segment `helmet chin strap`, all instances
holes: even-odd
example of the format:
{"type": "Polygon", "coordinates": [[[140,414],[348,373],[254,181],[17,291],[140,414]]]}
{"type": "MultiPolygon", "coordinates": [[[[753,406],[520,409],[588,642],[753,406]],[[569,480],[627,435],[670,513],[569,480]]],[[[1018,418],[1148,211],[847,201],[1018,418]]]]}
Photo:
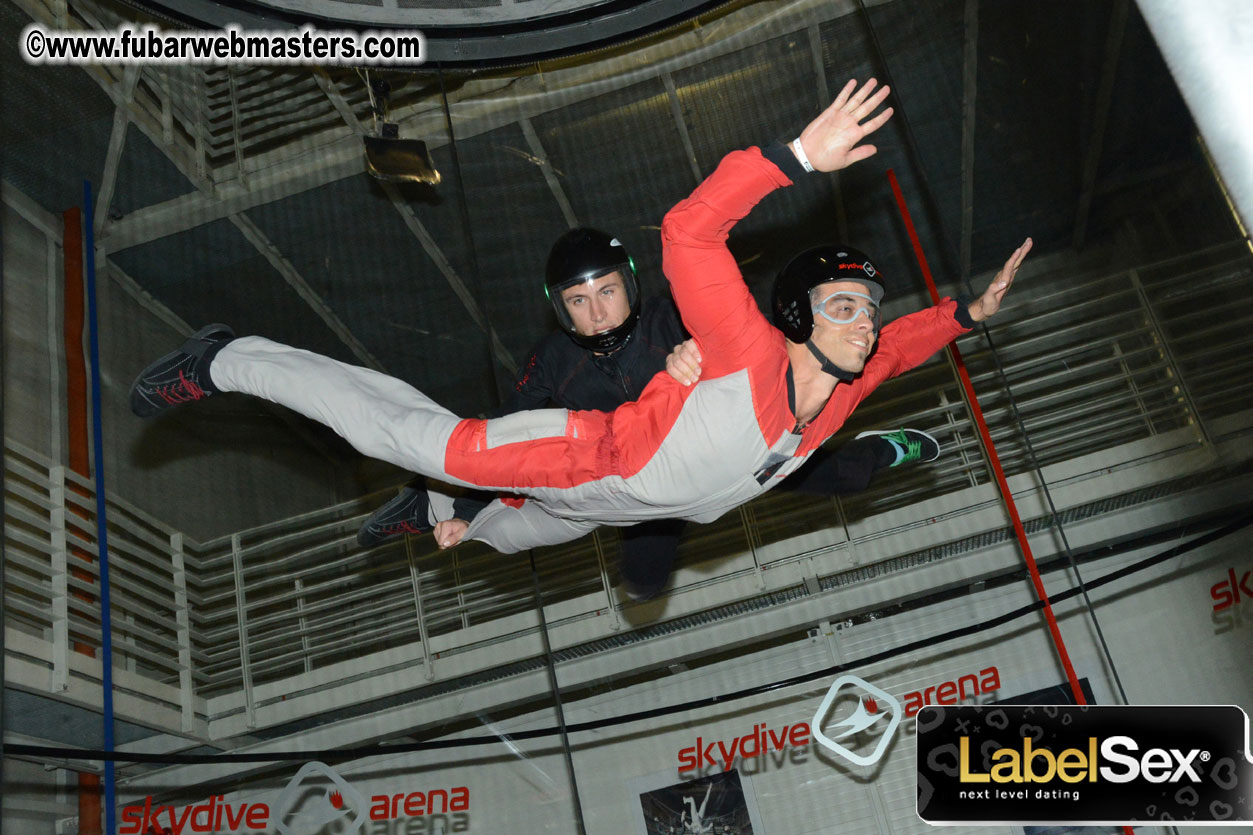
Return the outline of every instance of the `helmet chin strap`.
{"type": "Polygon", "coordinates": [[[602,351],[592,351],[598,356],[612,356],[625,348],[632,340],[634,336],[634,330],[632,330],[614,346],[602,351]]]}
{"type": "Polygon", "coordinates": [[[811,338],[805,342],[805,345],[813,356],[819,361],[821,370],[841,381],[850,382],[858,375],[854,372],[850,372],[840,368],[834,364],[820,351],[811,338]]]}

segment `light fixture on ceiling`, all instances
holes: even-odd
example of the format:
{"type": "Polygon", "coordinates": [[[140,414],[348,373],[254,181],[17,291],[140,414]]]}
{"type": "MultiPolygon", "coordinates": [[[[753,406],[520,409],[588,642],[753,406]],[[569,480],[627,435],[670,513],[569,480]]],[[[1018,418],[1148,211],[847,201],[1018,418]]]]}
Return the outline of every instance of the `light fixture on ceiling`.
{"type": "Polygon", "coordinates": [[[441,176],[434,166],[423,141],[414,139],[400,139],[398,123],[387,121],[387,108],[391,85],[384,79],[378,78],[371,80],[367,74],[365,78],[373,114],[373,133],[362,136],[367,169],[370,174],[377,179],[394,182],[417,182],[433,186],[440,184],[441,176]]]}

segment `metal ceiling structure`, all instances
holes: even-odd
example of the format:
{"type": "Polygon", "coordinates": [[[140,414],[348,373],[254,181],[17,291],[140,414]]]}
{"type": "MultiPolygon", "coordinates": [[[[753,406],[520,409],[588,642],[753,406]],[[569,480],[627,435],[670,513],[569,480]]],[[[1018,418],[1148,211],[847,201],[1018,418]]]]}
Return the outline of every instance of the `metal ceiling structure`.
{"type": "MultiPolygon", "coordinates": [[[[549,241],[574,222],[611,228],[627,241],[646,274],[646,290],[659,290],[659,248],[653,228],[726,150],[799,129],[844,76],[880,73],[895,83],[899,116],[881,142],[876,168],[797,187],[753,216],[733,239],[751,285],[760,291],[785,252],[834,233],[867,244],[895,278],[894,296],[921,289],[912,256],[884,200],[883,167],[896,168],[911,203],[924,211],[923,242],[949,286],[995,264],[1026,230],[1042,251],[1091,248],[1130,236],[1148,259],[1221,239],[1230,222],[1211,206],[1213,188],[1183,106],[1142,22],[1128,1],[1024,10],[1004,4],[933,0],[924,12],[892,2],[861,9],[853,3],[754,4],[601,60],[500,71],[429,71],[394,77],[393,113],[404,136],[425,138],[446,178],[439,192],[373,183],[364,176],[360,137],[371,119],[365,82],[354,69],[163,66],[11,67],[4,74],[12,110],[4,171],[11,182],[51,211],[66,206],[82,171],[97,182],[97,242],[109,265],[190,324],[217,319],[407,378],[463,414],[487,410],[527,349],[551,326],[536,281],[549,241]],[[255,278],[223,294],[202,291],[240,273],[255,278]],[[62,165],[49,167],[45,148],[59,145],[62,165]],[[80,151],[62,141],[70,130],[83,133],[80,151]],[[801,217],[784,235],[761,232],[801,217]],[[461,368],[454,385],[445,370],[461,368]]],[[[14,35],[28,19],[69,28],[114,28],[129,8],[88,0],[64,4],[19,0],[5,12],[4,29],[14,35]]]]}
{"type": "Polygon", "coordinates": [[[132,4],[143,12],[186,26],[217,30],[233,24],[251,30],[292,28],[311,24],[322,30],[395,28],[403,31],[420,27],[426,41],[428,60],[443,66],[511,66],[607,48],[623,40],[641,37],[679,25],[708,10],[741,4],[735,0],[467,0],[451,3],[444,0],[239,0],[225,4],[194,0],[144,0],[132,4]]]}

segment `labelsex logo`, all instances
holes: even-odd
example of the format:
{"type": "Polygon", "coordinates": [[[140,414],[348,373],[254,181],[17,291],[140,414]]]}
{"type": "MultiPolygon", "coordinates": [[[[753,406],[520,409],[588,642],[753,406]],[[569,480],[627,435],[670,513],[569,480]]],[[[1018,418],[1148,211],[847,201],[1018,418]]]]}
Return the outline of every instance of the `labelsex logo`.
{"type": "Polygon", "coordinates": [[[973,771],[970,766],[969,737],[960,736],[960,781],[982,783],[1048,783],[1055,777],[1066,783],[1097,782],[1098,776],[1113,783],[1129,783],[1141,777],[1151,783],[1178,782],[1185,778],[1196,784],[1202,781],[1193,763],[1196,759],[1209,760],[1209,753],[1194,748],[1184,753],[1180,749],[1151,748],[1138,757],[1128,756],[1127,752],[1138,752],[1140,746],[1132,737],[1117,734],[1099,742],[1096,736],[1088,737],[1087,752],[1072,746],[1055,755],[1046,748],[1033,748],[1031,737],[1024,738],[1021,751],[1007,747],[997,749],[990,757],[997,764],[988,772],[973,771]],[[1102,758],[1114,762],[1115,766],[1100,765],[1102,758]]]}
{"type": "Polygon", "coordinates": [[[1247,751],[1248,718],[1238,706],[1226,706],[961,705],[926,707],[918,713],[917,765],[919,817],[931,824],[977,823],[1104,826],[1175,822],[1197,825],[1224,825],[1253,821],[1253,759],[1247,751]]]}

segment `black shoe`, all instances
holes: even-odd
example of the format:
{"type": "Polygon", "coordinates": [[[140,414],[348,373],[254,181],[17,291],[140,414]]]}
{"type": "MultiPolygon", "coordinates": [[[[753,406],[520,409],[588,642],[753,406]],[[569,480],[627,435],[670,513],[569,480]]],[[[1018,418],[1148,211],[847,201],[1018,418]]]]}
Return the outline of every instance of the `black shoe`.
{"type": "Polygon", "coordinates": [[[878,437],[889,444],[895,459],[884,462],[887,466],[894,467],[903,464],[917,462],[923,463],[935,460],[939,457],[940,446],[937,440],[929,434],[915,429],[904,428],[899,430],[887,431],[868,431],[858,434],[855,438],[878,437]]]}
{"type": "Polygon", "coordinates": [[[227,325],[213,324],[202,328],[185,341],[179,349],[158,359],[142,371],[132,385],[130,392],[130,404],[133,412],[140,417],[150,417],[174,405],[202,399],[216,392],[208,374],[208,366],[217,352],[234,338],[234,333],[227,325]]]}
{"type": "Polygon", "coordinates": [[[621,585],[622,590],[631,601],[639,603],[646,602],[657,598],[666,590],[666,583],[647,585],[639,584],[623,577],[621,585]]]}
{"type": "Polygon", "coordinates": [[[618,567],[622,590],[632,601],[641,602],[651,600],[661,595],[667,588],[677,557],[677,549],[686,521],[670,519],[657,519],[619,529],[621,540],[618,567]]]}
{"type": "Polygon", "coordinates": [[[405,486],[395,498],[378,509],[370,516],[358,531],[357,542],[362,547],[373,547],[395,536],[403,534],[422,534],[434,530],[428,520],[429,500],[426,490],[420,487],[405,486]]]}

